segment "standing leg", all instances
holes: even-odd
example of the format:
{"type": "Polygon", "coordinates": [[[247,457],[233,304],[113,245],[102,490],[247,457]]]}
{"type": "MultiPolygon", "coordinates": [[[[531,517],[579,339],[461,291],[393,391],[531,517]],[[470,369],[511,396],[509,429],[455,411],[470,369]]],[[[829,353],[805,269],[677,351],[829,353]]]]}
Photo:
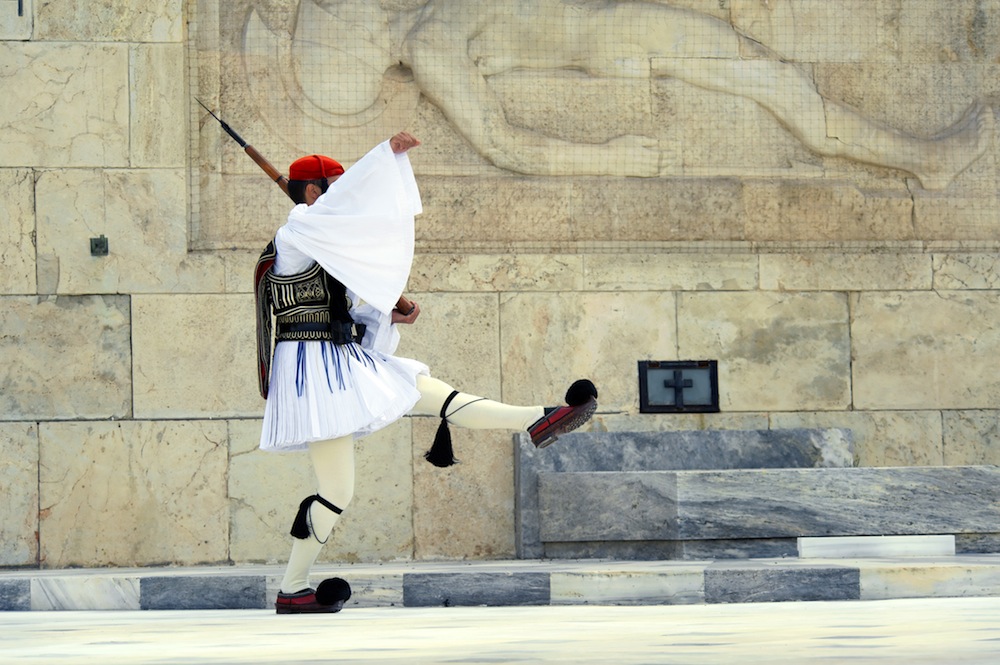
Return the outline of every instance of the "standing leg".
{"type": "MultiPolygon", "coordinates": [[[[314,562],[342,513],[353,497],[355,478],[354,444],[353,437],[347,436],[332,440],[309,443],[309,451],[318,483],[318,494],[307,498],[300,507],[292,532],[295,537],[284,577],[281,583],[277,607],[280,613],[327,612],[339,610],[339,606],[333,609],[334,603],[318,601],[309,583],[309,573],[314,562]]],[[[333,595],[342,595],[342,587],[347,584],[341,580],[336,584],[338,588],[333,595]]]]}

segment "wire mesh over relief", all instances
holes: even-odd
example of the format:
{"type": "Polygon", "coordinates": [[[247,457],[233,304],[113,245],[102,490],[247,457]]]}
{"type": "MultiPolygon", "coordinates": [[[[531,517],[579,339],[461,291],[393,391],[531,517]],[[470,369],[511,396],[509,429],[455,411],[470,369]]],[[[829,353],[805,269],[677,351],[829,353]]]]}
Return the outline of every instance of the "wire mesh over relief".
{"type": "MultiPolygon", "coordinates": [[[[993,3],[973,0],[680,0],[669,2],[534,0],[475,2],[460,0],[238,0],[221,6],[213,0],[190,0],[192,91],[281,170],[302,154],[324,153],[349,166],[375,144],[404,129],[424,141],[411,155],[424,200],[416,247],[421,252],[617,252],[812,249],[925,251],[930,248],[992,249],[999,239],[994,109],[1000,38],[1000,12],[989,11],[993,3]]],[[[192,248],[260,247],[286,215],[291,202],[192,99],[192,248]]]]}

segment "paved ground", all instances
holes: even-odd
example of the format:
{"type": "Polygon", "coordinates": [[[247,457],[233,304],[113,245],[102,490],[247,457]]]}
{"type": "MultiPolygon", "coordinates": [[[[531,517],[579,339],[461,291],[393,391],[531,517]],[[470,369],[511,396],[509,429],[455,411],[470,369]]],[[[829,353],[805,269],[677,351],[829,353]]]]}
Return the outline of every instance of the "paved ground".
{"type": "Polygon", "coordinates": [[[426,608],[352,608],[331,616],[278,616],[267,610],[7,612],[0,614],[0,660],[1,664],[115,665],[119,664],[392,663],[612,663],[743,664],[822,663],[937,664],[1000,663],[1000,597],[668,606],[570,606],[426,608]]]}

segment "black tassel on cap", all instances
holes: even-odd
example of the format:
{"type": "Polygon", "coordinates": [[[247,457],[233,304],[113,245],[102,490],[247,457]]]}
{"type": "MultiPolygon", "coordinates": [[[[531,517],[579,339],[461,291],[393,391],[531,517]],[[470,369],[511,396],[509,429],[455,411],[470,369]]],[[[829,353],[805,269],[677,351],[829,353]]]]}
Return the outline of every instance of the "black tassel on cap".
{"type": "Polygon", "coordinates": [[[586,402],[592,397],[596,399],[599,395],[595,385],[589,379],[579,379],[572,384],[568,389],[565,398],[567,405],[572,406],[577,406],[586,402]]]}
{"type": "Polygon", "coordinates": [[[457,460],[454,457],[451,435],[446,417],[447,408],[455,396],[458,395],[458,391],[453,391],[445,401],[440,412],[441,421],[431,448],[424,455],[425,459],[432,464],[438,467],[444,468],[456,464],[457,460]]]}

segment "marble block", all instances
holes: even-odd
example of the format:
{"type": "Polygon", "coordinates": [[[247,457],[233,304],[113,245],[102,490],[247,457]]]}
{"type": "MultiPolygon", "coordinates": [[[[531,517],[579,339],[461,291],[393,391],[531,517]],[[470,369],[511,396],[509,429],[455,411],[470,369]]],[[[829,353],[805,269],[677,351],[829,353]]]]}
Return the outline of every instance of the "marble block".
{"type": "Polygon", "coordinates": [[[799,558],[844,558],[902,556],[906,557],[923,556],[953,556],[955,552],[955,535],[918,535],[916,536],[851,536],[829,537],[805,537],[797,539],[799,558]]]}
{"type": "Polygon", "coordinates": [[[676,541],[678,554],[677,558],[688,560],[742,559],[784,559],[797,556],[796,540],[791,538],[759,538],[757,539],[729,539],[676,541]]]}
{"type": "Polygon", "coordinates": [[[888,560],[880,565],[867,565],[861,569],[861,599],[866,600],[877,600],[893,598],[959,597],[980,596],[1000,596],[1000,572],[988,562],[982,562],[970,557],[957,557],[952,560],[943,562],[914,560],[903,562],[888,560]]]}
{"type": "Polygon", "coordinates": [[[199,294],[195,295],[132,295],[132,311],[134,362],[134,416],[143,418],[260,417],[265,405],[258,392],[254,319],[254,300],[251,294],[199,294]]]}
{"type": "Polygon", "coordinates": [[[839,429],[808,429],[795,428],[780,430],[720,430],[665,432],[575,432],[561,437],[557,445],[538,451],[521,435],[515,437],[516,536],[518,557],[534,558],[544,555],[539,535],[538,477],[545,473],[596,471],[690,470],[701,469],[836,467],[852,466],[853,444],[851,431],[839,429]]]}
{"type": "Polygon", "coordinates": [[[636,355],[646,349],[676,349],[675,297],[671,293],[657,292],[578,292],[500,294],[500,352],[504,402],[518,404],[553,404],[562,399],[567,386],[580,377],[593,377],[601,395],[600,410],[636,410],[638,399],[636,388],[636,355]],[[650,325],[645,316],[657,317],[657,325],[650,325]]]}
{"type": "Polygon", "coordinates": [[[4,500],[0,505],[0,566],[35,566],[38,560],[38,432],[35,423],[16,422],[12,423],[0,423],[0,470],[0,485],[5,495],[4,500]]]}
{"type": "Polygon", "coordinates": [[[345,569],[337,567],[333,572],[321,575],[314,569],[311,582],[314,586],[323,580],[335,576],[343,577],[350,585],[352,593],[351,598],[345,605],[349,607],[403,607],[403,575],[395,574],[352,574],[349,568],[345,569]]]}
{"type": "Polygon", "coordinates": [[[263,576],[236,576],[228,577],[201,575],[202,576],[147,577],[140,579],[141,601],[141,609],[147,610],[166,609],[259,609],[266,606],[266,584],[263,576]]]}
{"type": "Polygon", "coordinates": [[[140,610],[140,594],[139,579],[135,577],[89,576],[68,576],[66,577],[39,577],[31,580],[31,609],[44,611],[65,610],[140,610]]]}
{"type": "Polygon", "coordinates": [[[37,19],[35,39],[56,41],[65,40],[92,41],[177,42],[182,40],[185,26],[183,4],[180,0],[167,0],[163,2],[154,2],[150,0],[96,0],[87,4],[87,11],[74,11],[59,3],[39,2],[37,10],[37,19]]]}
{"type": "Polygon", "coordinates": [[[539,474],[538,483],[540,538],[543,543],[552,542],[651,541],[681,539],[679,506],[682,502],[679,477],[676,472],[637,471],[624,473],[615,472],[553,473],[539,474]]]}
{"type": "Polygon", "coordinates": [[[654,540],[555,542],[544,542],[540,547],[540,557],[556,559],[594,559],[624,561],[646,561],[679,560],[693,561],[723,559],[777,559],[795,557],[797,552],[795,539],[788,538],[756,539],[683,540],[654,540]]]}
{"type": "Polygon", "coordinates": [[[932,280],[932,259],[930,255],[915,253],[888,254],[832,253],[815,253],[811,254],[760,254],[760,284],[762,290],[799,291],[917,290],[930,288],[932,280]]]}
{"type": "Polygon", "coordinates": [[[122,43],[32,42],[0,42],[0,61],[6,64],[0,72],[0,85],[4,91],[3,109],[5,120],[0,129],[0,166],[69,167],[124,167],[128,165],[129,127],[129,48],[122,43]]]}
{"type": "Polygon", "coordinates": [[[40,563],[43,568],[138,566],[162,564],[190,565],[223,562],[229,559],[229,502],[226,489],[227,465],[226,422],[217,421],[104,421],[68,423],[43,423],[39,429],[39,521],[40,563]]]}
{"type": "Polygon", "coordinates": [[[1000,552],[1000,533],[955,534],[955,544],[956,552],[962,554],[991,553],[1000,552]]]}
{"type": "Polygon", "coordinates": [[[0,191],[5,192],[0,202],[0,255],[4,268],[0,277],[0,294],[27,294],[36,292],[36,279],[35,248],[33,238],[35,223],[34,175],[30,169],[0,169],[0,191]]]}
{"type": "Polygon", "coordinates": [[[406,607],[545,605],[550,604],[550,582],[548,573],[462,573],[451,575],[409,573],[404,575],[404,603],[406,607]]]}
{"type": "Polygon", "coordinates": [[[583,285],[584,290],[640,291],[645,290],[711,291],[732,290],[752,290],[756,288],[759,258],[752,254],[724,254],[670,253],[663,252],[652,254],[584,254],[583,285]]]}
{"type": "Polygon", "coordinates": [[[955,411],[942,413],[942,437],[944,464],[951,465],[1000,464],[1000,447],[997,443],[1000,432],[1000,412],[989,410],[955,411]]]}
{"type": "Polygon", "coordinates": [[[308,453],[279,454],[260,451],[261,421],[255,420],[230,420],[228,429],[229,455],[227,478],[229,509],[229,559],[236,563],[267,562],[283,562],[287,559],[292,542],[289,530],[299,504],[304,497],[315,491],[315,479],[308,453]]]}
{"type": "Polygon", "coordinates": [[[936,291],[860,293],[851,295],[851,340],[854,407],[861,410],[938,409],[993,409],[1000,398],[1000,377],[995,370],[995,359],[1000,352],[1000,330],[984,323],[991,320],[1000,307],[1000,294],[996,291],[936,291]]]}
{"type": "MultiPolygon", "coordinates": [[[[323,549],[319,560],[340,562],[401,560],[412,558],[414,549],[414,484],[410,460],[411,429],[409,419],[405,419],[356,442],[355,452],[356,482],[354,497],[336,525],[330,541],[323,549]]],[[[282,534],[287,536],[289,512],[282,515],[282,534]]],[[[273,456],[261,451],[260,455],[273,456]]]]}
{"type": "Polygon", "coordinates": [[[500,340],[501,322],[497,313],[497,295],[487,293],[414,293],[410,290],[409,295],[417,301],[424,312],[433,312],[432,316],[420,319],[421,325],[399,326],[401,339],[397,352],[399,356],[416,359],[429,365],[432,375],[468,393],[496,399],[500,397],[501,383],[500,353],[497,347],[500,340]]]}
{"type": "Polygon", "coordinates": [[[995,187],[990,186],[988,173],[995,171],[992,159],[981,159],[958,177],[946,196],[942,196],[939,192],[925,192],[914,196],[914,231],[917,237],[932,241],[952,242],[967,240],[966,246],[976,246],[976,241],[985,241],[984,245],[995,241],[996,231],[995,224],[997,207],[995,187]]]}
{"type": "MultiPolygon", "coordinates": [[[[403,607],[403,574],[395,571],[383,573],[368,567],[365,572],[352,572],[354,567],[335,564],[317,563],[311,570],[308,585],[315,589],[322,581],[338,576],[348,582],[351,588],[351,597],[345,604],[345,608],[403,607]]],[[[265,586],[263,607],[273,611],[273,602],[279,592],[284,570],[281,575],[267,575],[263,577],[265,586]]],[[[270,570],[279,570],[277,567],[270,570]]]]}
{"type": "Polygon", "coordinates": [[[935,290],[957,289],[997,289],[1000,285],[1000,258],[993,252],[959,254],[951,253],[933,254],[933,286],[935,290]]]}
{"type": "Polygon", "coordinates": [[[186,79],[185,45],[181,43],[166,44],[134,44],[131,51],[133,84],[130,96],[130,117],[132,166],[139,167],[185,166],[188,124],[173,120],[182,116],[188,108],[186,79]]]}
{"type": "Polygon", "coordinates": [[[1000,467],[972,467],[941,467],[782,469],[671,472],[591,473],[546,473],[539,476],[540,537],[544,541],[565,542],[615,540],[693,540],[744,539],[846,535],[893,535],[993,533],[1000,504],[1000,467]]]}
{"type": "Polygon", "coordinates": [[[790,241],[909,240],[918,238],[912,228],[913,200],[902,182],[882,189],[862,189],[842,186],[834,180],[811,181],[784,179],[763,179],[746,181],[743,197],[743,204],[746,210],[746,238],[757,241],[786,242],[790,241]]]}
{"type": "Polygon", "coordinates": [[[988,463],[984,461],[961,461],[944,459],[942,449],[946,449],[950,444],[948,437],[942,435],[942,414],[937,411],[860,411],[834,412],[790,412],[769,414],[769,426],[775,428],[813,427],[842,427],[850,430],[854,441],[855,466],[862,467],[967,465],[988,463]]]}
{"type": "MultiPolygon", "coordinates": [[[[187,198],[187,172],[182,168],[108,170],[64,169],[47,171],[39,175],[37,187],[48,195],[38,198],[36,209],[39,289],[44,293],[75,294],[112,293],[219,293],[224,288],[224,265],[219,254],[188,251],[187,198]],[[108,240],[108,255],[96,257],[89,253],[89,239],[103,234],[108,240]]],[[[179,337],[176,321],[162,324],[163,330],[179,337]]]]}
{"type": "MultiPolygon", "coordinates": [[[[451,292],[452,299],[456,292],[553,291],[578,289],[580,285],[583,257],[576,255],[524,254],[444,254],[420,253],[415,258],[408,282],[409,292],[451,292]]],[[[450,301],[441,301],[442,307],[450,301]]]]}
{"type": "Polygon", "coordinates": [[[75,297],[48,297],[14,296],[0,298],[0,356],[6,359],[0,370],[0,412],[9,420],[86,419],[124,418],[130,416],[132,408],[130,317],[129,297],[121,295],[92,295],[75,297]]]}
{"type": "MultiPolygon", "coordinates": [[[[809,411],[846,410],[851,404],[852,315],[846,294],[833,292],[795,293],[758,291],[754,292],[690,292],[677,294],[677,354],[682,359],[719,359],[720,408],[724,411],[809,411]]],[[[647,343],[636,348],[650,348],[647,343]]]]}
{"type": "Polygon", "coordinates": [[[34,12],[33,8],[34,0],[19,0],[19,2],[8,2],[0,3],[0,40],[30,40],[32,35],[34,12]]]}
{"type": "Polygon", "coordinates": [[[704,602],[704,577],[702,566],[672,572],[668,575],[644,572],[615,571],[578,573],[567,572],[563,573],[554,572],[550,575],[551,601],[553,605],[595,604],[610,605],[665,605],[698,604],[704,602]]]}
{"type": "Polygon", "coordinates": [[[732,567],[710,567],[705,570],[705,603],[731,603],[839,600],[860,600],[860,571],[856,568],[845,567],[821,566],[779,570],[755,565],[732,567]]]}
{"type": "Polygon", "coordinates": [[[412,525],[414,540],[413,557],[418,560],[475,558],[480,559],[500,559],[512,557],[514,552],[513,454],[508,433],[451,427],[454,450],[459,463],[444,469],[429,464],[422,455],[430,447],[440,421],[436,418],[411,418],[413,435],[412,454],[413,475],[412,488],[412,525]]]}
{"type": "Polygon", "coordinates": [[[10,579],[0,581],[0,611],[26,611],[31,610],[31,581],[27,578],[22,579],[10,579]]]}

